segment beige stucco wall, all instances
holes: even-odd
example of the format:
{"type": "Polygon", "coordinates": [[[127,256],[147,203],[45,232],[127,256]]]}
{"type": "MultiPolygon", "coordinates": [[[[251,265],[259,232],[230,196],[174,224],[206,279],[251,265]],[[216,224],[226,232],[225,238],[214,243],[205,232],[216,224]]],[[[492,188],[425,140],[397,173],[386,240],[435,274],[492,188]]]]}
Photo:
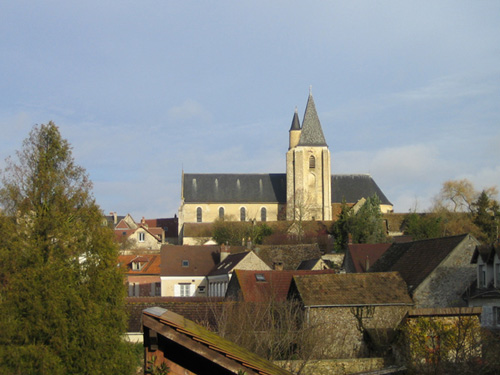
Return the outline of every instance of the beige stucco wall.
{"type": "Polygon", "coordinates": [[[161,247],[161,242],[158,242],[158,240],[143,228],[138,228],[129,238],[129,240],[135,241],[134,247],[140,249],[146,249],[159,250],[161,247]],[[139,233],[144,233],[144,241],[139,241],[139,233]]]}
{"type": "Polygon", "coordinates": [[[182,223],[197,223],[197,208],[201,206],[202,212],[202,222],[212,222],[219,218],[219,208],[223,206],[225,213],[224,218],[236,221],[240,221],[240,211],[241,207],[245,207],[246,211],[246,221],[255,220],[260,223],[261,219],[261,208],[265,207],[267,211],[267,217],[266,221],[278,221],[278,213],[280,208],[278,204],[268,203],[216,203],[184,203],[181,207],[180,212],[182,212],[182,223]]]}
{"type": "Polygon", "coordinates": [[[194,290],[192,297],[207,296],[207,281],[206,277],[196,276],[183,277],[179,276],[178,277],[170,276],[161,276],[161,297],[171,297],[175,296],[175,285],[182,283],[188,283],[192,285],[192,290],[194,290]],[[200,294],[199,290],[200,285],[205,287],[205,292],[200,294]]]}
{"type": "Polygon", "coordinates": [[[332,220],[331,197],[331,163],[330,153],[327,147],[296,147],[287,151],[287,220],[294,220],[294,216],[300,215],[302,220],[310,220],[314,217],[317,220],[332,220]],[[310,169],[309,162],[311,156],[315,157],[315,167],[310,169]]]}

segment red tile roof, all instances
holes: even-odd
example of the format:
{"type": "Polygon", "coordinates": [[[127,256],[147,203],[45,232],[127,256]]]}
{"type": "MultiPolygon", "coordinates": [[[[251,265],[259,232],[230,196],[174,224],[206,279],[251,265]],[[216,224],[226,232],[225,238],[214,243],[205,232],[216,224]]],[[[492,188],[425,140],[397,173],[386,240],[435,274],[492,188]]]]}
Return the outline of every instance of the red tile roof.
{"type": "Polygon", "coordinates": [[[161,258],[159,255],[145,254],[144,255],[140,254],[140,255],[135,254],[133,255],[119,255],[118,258],[119,263],[122,267],[126,267],[126,273],[129,275],[160,275],[160,264],[161,258]],[[146,263],[141,270],[132,270],[131,265],[133,261],[140,263],[146,263]]]}
{"type": "Polygon", "coordinates": [[[250,302],[264,302],[273,299],[277,301],[283,301],[286,299],[293,275],[333,274],[335,270],[322,270],[318,271],[308,270],[269,271],[259,271],[235,270],[232,278],[227,289],[231,288],[234,292],[231,298],[237,298],[240,291],[243,301],[250,302]],[[259,278],[263,281],[259,281],[256,275],[263,275],[259,278]]]}
{"type": "Polygon", "coordinates": [[[380,257],[391,245],[390,243],[382,243],[380,244],[349,244],[348,249],[346,255],[346,262],[350,258],[354,267],[356,273],[358,273],[367,271],[366,267],[368,264],[368,268],[376,262],[380,257]]]}

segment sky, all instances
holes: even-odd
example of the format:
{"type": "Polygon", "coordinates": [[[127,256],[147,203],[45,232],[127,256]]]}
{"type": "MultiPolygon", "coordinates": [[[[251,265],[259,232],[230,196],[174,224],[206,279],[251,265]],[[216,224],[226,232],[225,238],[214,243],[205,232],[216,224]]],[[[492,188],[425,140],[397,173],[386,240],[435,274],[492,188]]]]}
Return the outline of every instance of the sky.
{"type": "Polygon", "coordinates": [[[398,212],[429,210],[444,181],[468,178],[478,190],[500,184],[500,1],[488,1],[301,1],[160,1],[144,0],[28,1],[0,1],[0,169],[5,167],[5,158],[15,155],[34,125],[54,121],[73,148],[75,162],[85,168],[93,182],[93,195],[105,213],[131,214],[135,219],[171,217],[178,213],[182,171],[189,173],[284,173],[289,129],[296,106],[302,120],[310,86],[332,159],[332,174],[370,173],[398,212]]]}

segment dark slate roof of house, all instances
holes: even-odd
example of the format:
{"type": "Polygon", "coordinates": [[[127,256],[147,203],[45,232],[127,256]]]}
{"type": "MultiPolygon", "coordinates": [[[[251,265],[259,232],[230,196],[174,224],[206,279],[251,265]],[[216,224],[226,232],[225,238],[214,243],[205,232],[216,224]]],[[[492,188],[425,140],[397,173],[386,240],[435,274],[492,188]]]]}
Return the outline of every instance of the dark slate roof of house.
{"type": "Polygon", "coordinates": [[[303,260],[297,268],[297,270],[312,270],[317,264],[321,259],[322,258],[316,258],[314,259],[303,260]]]}
{"type": "MultiPolygon", "coordinates": [[[[201,356],[214,361],[222,367],[224,367],[225,363],[214,358],[208,358],[206,354],[198,349],[200,345],[206,346],[206,348],[235,362],[244,369],[264,375],[292,375],[291,373],[252,352],[229,341],[186,318],[180,315],[165,309],[157,308],[151,308],[144,310],[143,315],[151,317],[163,324],[174,329],[173,337],[169,338],[171,340],[177,340],[176,336],[182,336],[188,340],[180,339],[176,341],[182,341],[182,345],[188,350],[195,352],[197,357],[201,356]]],[[[147,327],[147,319],[143,319],[145,323],[147,327]]]]}
{"type": "Polygon", "coordinates": [[[487,264],[492,264],[494,260],[495,254],[499,256],[500,258],[500,246],[496,245],[489,244],[485,245],[477,246],[472,257],[471,262],[472,264],[476,264],[478,260],[479,257],[481,257],[482,261],[487,264]]]}
{"type": "Polygon", "coordinates": [[[302,129],[298,146],[327,146],[327,145],[317,113],[314,100],[310,93],[306,107],[302,124],[302,129]]]}
{"type": "Polygon", "coordinates": [[[382,243],[378,244],[349,244],[344,262],[346,262],[348,258],[351,260],[355,270],[358,273],[367,271],[366,267],[368,264],[368,268],[376,262],[382,255],[391,245],[390,243],[382,243]]]}
{"type": "Polygon", "coordinates": [[[352,174],[350,175],[332,175],[332,181],[331,185],[332,191],[332,203],[340,203],[344,200],[348,203],[356,203],[362,198],[368,198],[376,194],[382,203],[380,204],[393,205],[387,198],[369,174],[352,174]]]}
{"type": "Polygon", "coordinates": [[[334,270],[295,270],[273,271],[235,270],[228,286],[228,292],[231,287],[236,293],[236,288],[243,301],[248,302],[265,302],[271,299],[277,301],[285,301],[291,282],[293,276],[300,275],[334,273],[334,270]]]}
{"type": "Polygon", "coordinates": [[[161,276],[206,276],[220,260],[220,247],[217,245],[201,246],[189,246],[185,245],[181,246],[177,245],[163,245],[161,248],[161,276]],[[183,261],[188,260],[188,265],[183,267],[183,261]]]}
{"type": "MultiPolygon", "coordinates": [[[[208,202],[213,203],[238,203],[253,202],[286,203],[286,174],[197,174],[185,173],[183,177],[183,198],[186,203],[208,202]]],[[[382,204],[392,205],[370,175],[364,174],[355,174],[353,175],[332,175],[332,203],[342,203],[343,199],[348,203],[356,203],[362,198],[368,198],[376,194],[379,198],[382,204]]]]}
{"type": "Polygon", "coordinates": [[[160,261],[161,259],[159,255],[147,254],[135,254],[131,255],[119,255],[118,258],[119,266],[123,267],[126,273],[130,275],[160,275],[160,261]],[[139,270],[133,270],[131,264],[132,262],[141,263],[147,263],[139,270]]]}
{"type": "Polygon", "coordinates": [[[369,270],[368,272],[379,272],[398,271],[411,289],[416,289],[438,266],[460,243],[470,236],[467,234],[402,243],[393,243],[389,248],[369,270]]]}
{"type": "Polygon", "coordinates": [[[208,276],[212,276],[228,274],[230,272],[251,252],[246,251],[240,253],[230,254],[221,262],[212,269],[208,276]]]}
{"type": "Polygon", "coordinates": [[[407,305],[414,304],[408,293],[407,286],[400,274],[396,272],[389,272],[387,273],[362,273],[340,274],[308,275],[298,275],[293,277],[292,285],[290,288],[291,293],[298,293],[299,298],[305,306],[345,306],[368,305],[407,305]]]}

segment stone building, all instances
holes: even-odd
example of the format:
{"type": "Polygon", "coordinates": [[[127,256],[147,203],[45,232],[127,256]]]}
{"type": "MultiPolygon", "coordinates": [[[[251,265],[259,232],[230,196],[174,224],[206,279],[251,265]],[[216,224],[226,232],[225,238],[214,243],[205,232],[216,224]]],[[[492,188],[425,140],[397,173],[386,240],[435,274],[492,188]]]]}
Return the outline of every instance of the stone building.
{"type": "Polygon", "coordinates": [[[301,126],[296,110],[293,116],[292,124],[289,133],[289,148],[286,154],[286,173],[252,174],[206,174],[182,173],[181,202],[179,213],[179,238],[183,236],[184,224],[212,222],[220,218],[236,221],[316,220],[327,221],[334,219],[343,201],[349,205],[353,205],[366,198],[377,195],[381,202],[381,212],[391,212],[393,208],[392,204],[380,189],[370,175],[332,175],[330,151],[325,139],[312,94],[310,92],[301,126]]]}

